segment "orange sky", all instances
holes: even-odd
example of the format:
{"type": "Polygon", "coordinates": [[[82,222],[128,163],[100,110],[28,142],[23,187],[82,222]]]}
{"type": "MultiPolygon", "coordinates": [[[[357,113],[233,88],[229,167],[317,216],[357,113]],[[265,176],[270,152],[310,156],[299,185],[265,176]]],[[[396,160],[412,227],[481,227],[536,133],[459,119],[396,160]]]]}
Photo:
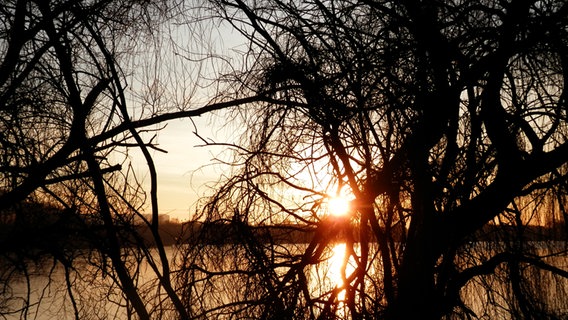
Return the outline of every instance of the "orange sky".
{"type": "MultiPolygon", "coordinates": [[[[158,147],[168,151],[167,153],[151,150],[158,173],[158,197],[160,213],[169,215],[182,221],[188,220],[191,214],[195,212],[196,202],[200,196],[204,195],[207,190],[206,185],[217,181],[223,168],[210,166],[214,157],[219,155],[222,150],[220,147],[197,147],[203,143],[193,134],[194,127],[189,120],[177,120],[169,122],[166,128],[160,131],[157,139],[158,147]]],[[[222,133],[204,117],[194,120],[198,126],[200,135],[211,138],[222,139],[222,133]]],[[[132,159],[134,166],[138,168],[138,177],[142,179],[148,191],[149,177],[146,173],[147,169],[144,161],[139,154],[133,152],[132,159]]]]}

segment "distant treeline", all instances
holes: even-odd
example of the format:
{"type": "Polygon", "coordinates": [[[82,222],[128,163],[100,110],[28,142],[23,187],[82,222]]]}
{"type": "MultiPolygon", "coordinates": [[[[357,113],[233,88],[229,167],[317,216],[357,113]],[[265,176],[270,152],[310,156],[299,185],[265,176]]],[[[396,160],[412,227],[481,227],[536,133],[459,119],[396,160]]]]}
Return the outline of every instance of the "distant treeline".
{"type": "MultiPolygon", "coordinates": [[[[217,222],[209,223],[192,222],[185,225],[183,241],[189,243],[200,242],[210,244],[220,244],[235,243],[252,240],[279,243],[309,243],[313,237],[317,228],[290,224],[284,224],[269,226],[254,226],[238,224],[230,222],[221,223],[217,222]]],[[[559,225],[552,228],[543,226],[525,226],[521,227],[502,225],[487,225],[474,236],[470,241],[511,241],[515,239],[521,239],[527,241],[568,241],[568,231],[565,225],[559,225]]],[[[347,237],[345,229],[338,233],[332,232],[328,235],[340,241],[343,237],[347,237]]],[[[401,231],[393,233],[393,240],[398,242],[403,235],[401,231]]],[[[358,241],[358,232],[353,232],[350,236],[354,241],[358,241]]]]}
{"type": "MultiPolygon", "coordinates": [[[[16,212],[12,212],[12,218],[8,219],[5,213],[0,221],[0,253],[13,252],[33,252],[56,253],[63,250],[93,248],[104,246],[106,230],[101,221],[91,216],[78,214],[67,210],[57,210],[51,207],[34,204],[29,204],[19,210],[17,220],[15,216],[16,212]]],[[[233,243],[245,243],[249,241],[259,241],[267,243],[307,243],[311,241],[315,232],[327,231],[325,223],[319,229],[293,224],[254,226],[238,221],[225,221],[215,222],[193,222],[181,223],[173,221],[160,223],[159,232],[163,244],[168,246],[178,243],[202,243],[214,245],[233,243]]],[[[488,225],[474,235],[470,241],[510,241],[516,239],[523,239],[529,241],[540,241],[551,240],[568,241],[566,224],[559,224],[555,227],[535,226],[524,226],[520,228],[513,226],[499,225],[488,225]]],[[[116,227],[124,246],[140,245],[142,243],[149,246],[156,245],[150,229],[139,221],[134,223],[135,219],[128,221],[117,221],[116,227]]],[[[354,241],[358,240],[357,232],[350,231],[349,227],[341,227],[339,233],[330,228],[337,228],[337,223],[330,226],[327,235],[341,241],[343,237],[351,237],[354,241]]],[[[400,230],[392,236],[396,242],[404,233],[400,230]]]]}

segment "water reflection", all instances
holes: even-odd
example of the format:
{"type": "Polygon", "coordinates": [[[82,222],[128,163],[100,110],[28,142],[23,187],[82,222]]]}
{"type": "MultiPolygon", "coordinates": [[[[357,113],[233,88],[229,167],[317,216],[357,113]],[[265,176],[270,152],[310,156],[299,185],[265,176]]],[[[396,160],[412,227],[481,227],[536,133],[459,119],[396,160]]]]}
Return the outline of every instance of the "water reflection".
{"type": "Polygon", "coordinates": [[[347,248],[345,243],[338,243],[333,246],[332,250],[332,255],[327,262],[329,269],[327,276],[328,278],[335,286],[339,291],[337,295],[337,300],[341,302],[345,301],[345,283],[348,276],[355,270],[353,258],[346,259],[348,256],[347,248]]]}
{"type": "MultiPolygon", "coordinates": [[[[264,288],[266,277],[248,271],[245,266],[250,257],[242,246],[230,246],[204,246],[199,250],[208,254],[193,262],[197,268],[192,270],[193,277],[186,287],[192,291],[179,292],[195,300],[188,300],[188,305],[194,308],[193,312],[203,318],[230,319],[242,314],[242,318],[254,318],[263,307],[244,309],[238,301],[262,301],[266,296],[264,288]]],[[[302,305],[318,316],[328,306],[334,319],[349,319],[351,315],[348,306],[353,290],[348,286],[359,286],[352,275],[359,272],[353,255],[360,255],[360,245],[341,242],[332,242],[327,244],[319,262],[305,266],[301,271],[301,283],[306,285],[310,292],[301,292],[314,304],[310,306],[302,305]]],[[[108,275],[103,275],[98,268],[86,262],[77,266],[77,272],[74,276],[73,292],[80,306],[80,319],[88,319],[94,317],[112,319],[129,319],[128,308],[118,288],[112,284],[108,275]]],[[[20,299],[28,299],[34,305],[24,313],[5,314],[8,309],[0,310],[0,318],[9,319],[32,318],[40,320],[53,318],[56,313],[58,319],[74,319],[67,292],[61,286],[65,285],[64,269],[54,267],[50,277],[43,276],[41,270],[30,276],[29,288],[35,294],[26,297],[28,283],[12,283],[12,295],[20,299]],[[40,305],[35,292],[43,298],[40,305]]],[[[478,277],[461,290],[462,300],[479,318],[494,319],[510,319],[508,313],[514,292],[507,282],[510,271],[503,265],[496,269],[495,274],[478,277]]],[[[555,310],[568,310],[565,298],[568,293],[568,281],[551,276],[550,273],[523,266],[523,275],[539,284],[543,291],[532,291],[543,296],[543,302],[547,308],[555,310]]],[[[474,266],[506,248],[497,242],[473,243],[466,250],[479,253],[479,256],[467,255],[471,260],[458,261],[464,268],[474,266]]],[[[167,307],[159,304],[161,296],[155,296],[156,284],[150,270],[143,264],[140,268],[139,290],[146,293],[149,309],[156,310],[167,307]]],[[[566,256],[550,256],[550,252],[565,252],[567,245],[563,242],[556,247],[551,243],[534,243],[535,255],[543,257],[551,264],[564,268],[568,263],[566,256]]],[[[368,264],[365,280],[370,299],[375,299],[380,292],[371,292],[373,285],[382,281],[380,265],[375,261],[368,264]]],[[[270,245],[269,249],[283,256],[298,256],[307,249],[307,244],[270,245]]],[[[289,270],[290,266],[282,266],[277,269],[264,269],[274,272],[279,281],[289,270]]],[[[161,311],[153,311],[157,318],[171,318],[161,311]]],[[[172,260],[172,266],[179,267],[181,261],[172,260]]],[[[168,248],[168,253],[173,260],[173,248],[168,248]]],[[[371,246],[373,252],[378,248],[371,246]]]]}
{"type": "Polygon", "coordinates": [[[331,282],[335,284],[335,290],[337,290],[336,300],[335,304],[337,308],[335,311],[336,317],[342,319],[347,318],[348,312],[346,302],[346,286],[348,285],[347,280],[354,271],[355,267],[353,257],[349,255],[348,249],[346,243],[338,243],[333,245],[332,250],[331,248],[332,255],[327,262],[329,269],[327,276],[331,282]]]}
{"type": "Polygon", "coordinates": [[[336,319],[349,319],[348,300],[348,295],[352,290],[349,286],[354,284],[349,282],[353,279],[353,274],[357,267],[356,262],[353,256],[353,250],[358,251],[357,247],[353,248],[344,242],[337,242],[333,243],[328,243],[327,247],[321,257],[320,261],[316,264],[311,265],[306,271],[308,274],[308,286],[310,289],[311,298],[320,301],[321,310],[336,319]]]}

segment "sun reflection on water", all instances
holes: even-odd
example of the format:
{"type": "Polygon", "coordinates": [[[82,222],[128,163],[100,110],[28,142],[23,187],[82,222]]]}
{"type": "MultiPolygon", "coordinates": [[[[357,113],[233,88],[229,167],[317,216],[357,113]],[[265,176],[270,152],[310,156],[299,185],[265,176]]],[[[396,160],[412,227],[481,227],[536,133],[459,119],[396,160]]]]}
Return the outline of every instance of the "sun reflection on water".
{"type": "Polygon", "coordinates": [[[338,300],[344,300],[345,296],[344,283],[342,268],[344,263],[346,246],[345,243],[340,243],[335,245],[332,249],[332,257],[328,260],[329,266],[329,271],[327,275],[332,284],[338,288],[342,289],[338,295],[338,300]]]}
{"type": "Polygon", "coordinates": [[[329,267],[328,272],[326,276],[335,287],[340,290],[337,295],[337,300],[340,302],[344,302],[346,293],[345,286],[345,280],[355,269],[354,262],[351,256],[346,262],[346,257],[348,256],[346,244],[344,243],[338,243],[334,244],[331,250],[332,254],[327,262],[329,267]]]}

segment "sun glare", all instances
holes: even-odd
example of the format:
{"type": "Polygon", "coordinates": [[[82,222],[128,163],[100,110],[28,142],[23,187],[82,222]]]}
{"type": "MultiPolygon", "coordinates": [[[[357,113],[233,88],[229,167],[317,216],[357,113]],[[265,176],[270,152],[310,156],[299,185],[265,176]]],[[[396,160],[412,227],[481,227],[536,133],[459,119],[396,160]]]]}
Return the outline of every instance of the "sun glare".
{"type": "Polygon", "coordinates": [[[342,216],[346,215],[349,211],[350,209],[350,205],[348,200],[344,198],[340,197],[333,197],[328,200],[328,210],[331,215],[336,216],[342,216]]]}
{"type": "Polygon", "coordinates": [[[346,251],[346,243],[337,243],[332,249],[332,255],[328,261],[329,271],[327,275],[332,284],[341,290],[337,296],[338,301],[342,302],[345,301],[345,297],[346,293],[345,289],[345,285],[343,278],[343,271],[345,272],[345,276],[348,277],[355,271],[355,263],[351,257],[347,263],[347,265],[345,260],[347,252],[346,251]]]}

